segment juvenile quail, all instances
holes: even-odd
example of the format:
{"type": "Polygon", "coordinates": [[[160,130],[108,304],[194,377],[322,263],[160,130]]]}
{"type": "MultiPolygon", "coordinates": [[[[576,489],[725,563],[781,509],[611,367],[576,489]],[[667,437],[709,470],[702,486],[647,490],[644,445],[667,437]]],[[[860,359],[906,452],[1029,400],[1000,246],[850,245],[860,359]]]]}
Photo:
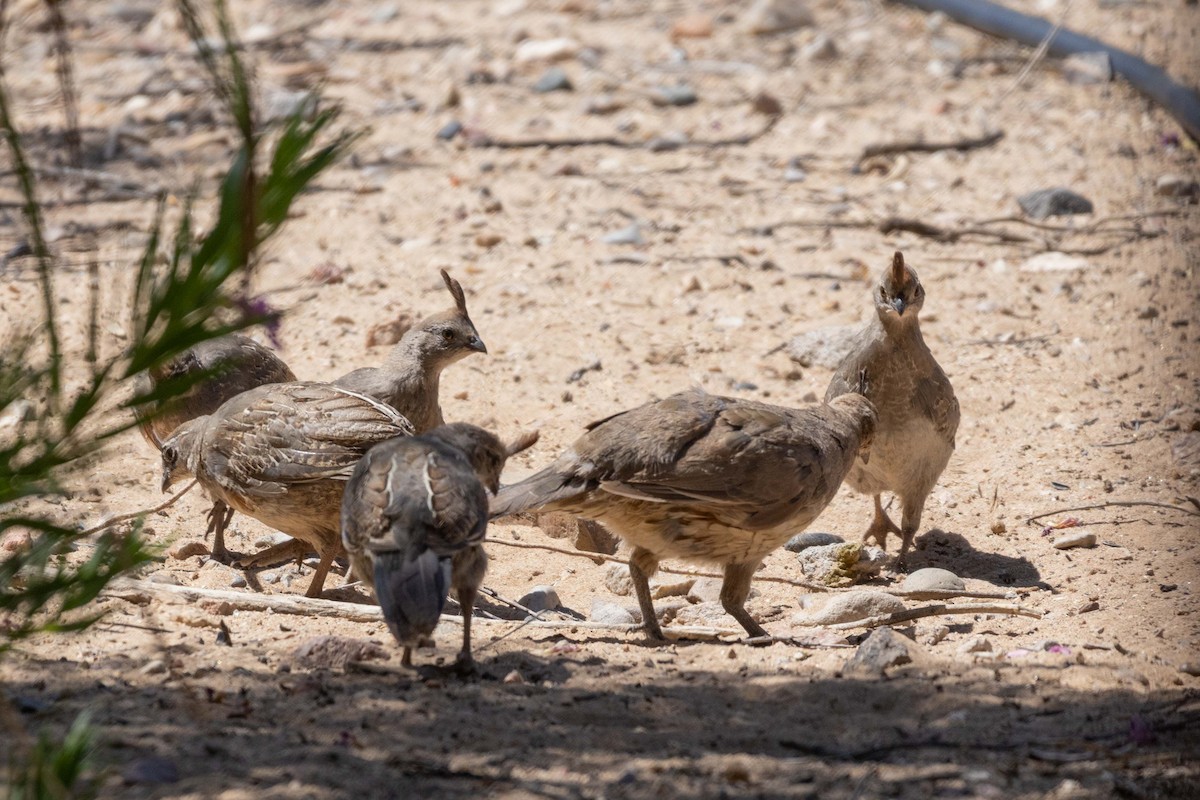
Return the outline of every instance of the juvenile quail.
{"type": "MultiPolygon", "coordinates": [[[[184,383],[192,381],[182,393],[162,402],[137,405],[134,409],[141,433],[160,452],[165,439],[182,424],[198,417],[211,414],[227,400],[247,390],[266,384],[294,381],[295,377],[289,368],[272,350],[242,335],[232,334],[203,342],[185,351],[170,361],[139,375],[136,384],[135,397],[144,397],[173,382],[184,383]]],[[[224,532],[234,512],[222,501],[217,498],[208,514],[208,531],[213,533],[212,559],[226,563],[233,557],[225,547],[224,532]]]]}
{"type": "Polygon", "coordinates": [[[535,508],[565,511],[604,523],[633,545],[630,572],[648,635],[662,639],[647,581],[664,557],[724,566],[721,605],[755,638],[767,634],[744,608],[753,574],[765,556],[810,524],[832,499],[855,458],[868,447],[876,416],[871,403],[859,394],[849,394],[829,403],[790,408],[712,395],[695,388],[598,421],[548,468],[501,490],[490,505],[493,518],[535,508]]]}
{"type": "Polygon", "coordinates": [[[418,434],[444,423],[439,401],[440,375],[444,368],[473,353],[487,353],[486,348],[468,314],[463,288],[443,269],[441,275],[455,302],[455,307],[427,317],[408,330],[390,352],[382,366],[357,369],[336,380],[333,384],[373,397],[390,405],[410,420],[418,434]]]}
{"type": "Polygon", "coordinates": [[[857,491],[874,496],[875,515],[862,540],[875,539],[884,548],[889,531],[903,537],[897,564],[901,566],[919,526],[925,501],[947,464],[953,450],[961,412],[950,382],[930,351],[921,334],[918,316],[926,295],[915,271],[905,264],[902,253],[898,252],[874,289],[874,304],[877,315],[856,337],[852,351],[842,360],[824,396],[827,402],[857,389],[864,375],[866,396],[877,406],[878,422],[869,463],[858,461],[850,471],[846,481],[857,491]],[[901,527],[897,528],[882,507],[880,493],[891,490],[899,499],[902,511],[901,527]]]}
{"type": "Polygon", "coordinates": [[[243,393],[221,405],[213,414],[184,423],[167,438],[162,447],[163,489],[192,474],[203,488],[232,508],[294,537],[318,553],[320,561],[305,595],[319,596],[334,556],[341,550],[339,525],[342,494],[353,467],[372,445],[399,436],[412,435],[412,425],[388,405],[356,392],[322,383],[295,382],[262,386],[243,393]]]}
{"type": "Polygon", "coordinates": [[[525,437],[508,448],[489,431],[462,422],[434,428],[421,436],[392,439],[372,447],[354,469],[346,488],[341,511],[342,538],[355,574],[374,589],[392,634],[403,647],[403,665],[411,666],[411,650],[432,633],[443,609],[449,588],[453,588],[463,614],[463,640],[458,662],[465,669],[471,665],[470,625],[474,602],[486,569],[487,558],[482,545],[488,520],[488,491],[495,493],[506,458],[532,444],[537,436],[525,437]]]}

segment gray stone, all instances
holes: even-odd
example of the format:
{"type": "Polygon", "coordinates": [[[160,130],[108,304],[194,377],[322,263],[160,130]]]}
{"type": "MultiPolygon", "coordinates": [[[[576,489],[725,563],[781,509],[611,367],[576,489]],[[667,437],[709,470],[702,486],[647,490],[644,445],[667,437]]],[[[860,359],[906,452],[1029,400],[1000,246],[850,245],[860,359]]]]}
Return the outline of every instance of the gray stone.
{"type": "Polygon", "coordinates": [[[533,86],[533,90],[538,93],[546,93],[558,91],[572,91],[574,87],[567,74],[561,67],[549,67],[539,78],[533,86]]]}
{"type": "Polygon", "coordinates": [[[810,579],[831,587],[843,587],[852,585],[862,579],[878,575],[887,560],[886,552],[875,546],[868,546],[858,543],[836,543],[809,547],[796,554],[796,558],[802,572],[810,579]]]}
{"type": "Polygon", "coordinates": [[[905,577],[899,588],[914,599],[922,600],[931,599],[940,599],[965,590],[965,584],[962,579],[948,570],[937,568],[923,568],[911,573],[905,577]]]}
{"type": "Polygon", "coordinates": [[[888,668],[912,662],[912,651],[915,645],[888,627],[882,627],[873,631],[860,645],[844,669],[845,674],[867,677],[882,677],[888,668]]]}
{"type": "Polygon", "coordinates": [[[660,106],[675,106],[680,107],[695,104],[698,100],[698,96],[693,88],[683,84],[673,86],[659,86],[652,89],[650,95],[650,99],[653,104],[660,106]]]}
{"type": "Polygon", "coordinates": [[[714,602],[719,601],[720,593],[723,581],[719,578],[702,577],[696,580],[687,595],[687,598],[694,603],[714,602]]]}
{"type": "Polygon", "coordinates": [[[834,369],[838,367],[846,355],[851,351],[859,326],[827,326],[796,335],[787,345],[787,352],[790,359],[805,367],[814,365],[834,369]]]}
{"type": "Polygon", "coordinates": [[[634,624],[640,622],[640,612],[636,616],[631,610],[613,602],[596,597],[592,602],[589,618],[592,622],[615,625],[634,624]]]}
{"type": "Polygon", "coordinates": [[[1097,542],[1096,534],[1082,530],[1068,533],[1059,537],[1054,540],[1053,545],[1055,549],[1090,548],[1095,547],[1097,542]]]}
{"type": "Polygon", "coordinates": [[[1066,188],[1058,187],[1031,192],[1017,198],[1017,202],[1025,213],[1033,219],[1042,219],[1053,216],[1061,216],[1093,213],[1094,209],[1092,202],[1081,195],[1066,188]]]}
{"type": "Polygon", "coordinates": [[[247,581],[245,577],[241,575],[235,575],[230,582],[230,586],[233,588],[243,588],[247,586],[247,581]]]}
{"type": "Polygon", "coordinates": [[[464,127],[462,123],[456,120],[452,120],[444,125],[436,134],[436,138],[440,140],[447,141],[452,139],[462,131],[464,127]]]}
{"type": "Polygon", "coordinates": [[[903,611],[906,607],[903,601],[896,597],[880,591],[863,590],[829,595],[805,595],[805,609],[792,616],[791,623],[806,626],[820,626],[862,620],[872,617],[903,611]]]}
{"type": "MultiPolygon", "coordinates": [[[[704,602],[697,604],[690,604],[676,609],[671,623],[678,625],[717,626],[725,626],[731,623],[736,624],[727,614],[723,606],[718,602],[704,602]]],[[[661,614],[661,609],[657,609],[661,614]]]]}
{"type": "Polygon", "coordinates": [[[534,586],[529,592],[522,596],[518,602],[533,612],[558,609],[562,606],[557,592],[551,585],[534,586]]]}
{"type": "Polygon", "coordinates": [[[845,539],[833,533],[819,532],[804,532],[791,537],[784,546],[786,550],[797,553],[810,547],[844,543],[845,539]]]}
{"type": "Polygon", "coordinates": [[[269,122],[282,120],[297,115],[307,120],[311,120],[316,116],[318,105],[318,96],[313,92],[306,90],[297,90],[275,89],[266,91],[263,103],[263,109],[265,121],[269,122]]]}

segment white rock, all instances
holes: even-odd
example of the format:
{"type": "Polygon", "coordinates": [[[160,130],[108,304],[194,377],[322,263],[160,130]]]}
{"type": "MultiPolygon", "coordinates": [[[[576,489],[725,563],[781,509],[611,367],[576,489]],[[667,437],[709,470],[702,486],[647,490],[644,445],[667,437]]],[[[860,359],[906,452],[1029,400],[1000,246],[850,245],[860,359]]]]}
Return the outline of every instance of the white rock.
{"type": "Polygon", "coordinates": [[[826,625],[859,620],[871,617],[903,611],[906,606],[899,598],[879,591],[863,590],[829,595],[812,595],[812,607],[792,616],[792,624],[808,626],[826,625]]]}
{"type": "Polygon", "coordinates": [[[764,35],[783,32],[814,24],[813,15],[802,0],[760,0],[745,13],[744,22],[746,30],[756,35],[764,35]]]}
{"type": "Polygon", "coordinates": [[[611,564],[607,569],[605,574],[604,583],[607,589],[614,594],[621,596],[630,596],[633,592],[632,579],[627,566],[620,564],[611,564]]]}
{"type": "Polygon", "coordinates": [[[580,44],[576,40],[564,37],[545,40],[526,40],[518,46],[514,55],[514,60],[518,63],[527,63],[537,61],[557,61],[575,57],[580,52],[580,44]]]}
{"type": "Polygon", "coordinates": [[[667,581],[652,581],[650,586],[651,590],[651,595],[653,599],[659,599],[667,597],[680,597],[687,596],[695,583],[696,579],[692,578],[678,578],[678,579],[667,581]]]}
{"type": "Polygon", "coordinates": [[[1020,267],[1020,271],[1028,273],[1053,272],[1063,272],[1090,269],[1091,265],[1089,261],[1083,257],[1065,254],[1060,252],[1052,251],[1038,254],[1025,260],[1020,267]]]}
{"type": "Polygon", "coordinates": [[[937,599],[949,593],[965,591],[965,584],[962,579],[948,570],[937,568],[923,568],[907,575],[899,587],[903,591],[911,594],[912,599],[937,599]]]}
{"type": "Polygon", "coordinates": [[[1097,542],[1097,538],[1095,534],[1087,531],[1079,530],[1066,534],[1055,539],[1052,545],[1057,549],[1066,549],[1082,547],[1087,548],[1095,547],[1097,542]]]}
{"type": "Polygon", "coordinates": [[[519,603],[534,612],[558,609],[561,605],[560,599],[554,587],[547,585],[533,587],[530,591],[520,598],[519,603]]]}

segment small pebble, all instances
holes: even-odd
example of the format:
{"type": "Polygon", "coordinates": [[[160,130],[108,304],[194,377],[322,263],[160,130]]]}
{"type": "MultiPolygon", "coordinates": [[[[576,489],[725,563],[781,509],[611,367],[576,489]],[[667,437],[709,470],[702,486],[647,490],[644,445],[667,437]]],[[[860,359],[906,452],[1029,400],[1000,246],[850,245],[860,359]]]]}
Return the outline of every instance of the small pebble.
{"type": "Polygon", "coordinates": [[[625,103],[612,95],[605,94],[591,98],[585,103],[584,110],[586,114],[601,115],[606,115],[614,113],[625,107],[625,103]]]}
{"type": "Polygon", "coordinates": [[[1143,320],[1147,320],[1156,318],[1159,316],[1159,312],[1157,308],[1153,306],[1145,306],[1138,311],[1137,318],[1143,320]]]}
{"type": "Polygon", "coordinates": [[[1195,198],[1200,197],[1200,183],[1178,174],[1166,174],[1159,177],[1156,182],[1155,191],[1159,196],[1182,198],[1195,198]]]}
{"type": "Polygon", "coordinates": [[[679,18],[672,26],[670,34],[672,41],[677,41],[681,39],[698,39],[711,37],[713,33],[713,21],[711,16],[701,13],[692,13],[679,18]]]}
{"type": "Polygon", "coordinates": [[[990,653],[994,651],[992,643],[987,637],[980,635],[974,635],[962,643],[957,649],[958,654],[990,653]]]}
{"type": "Polygon", "coordinates": [[[813,40],[801,49],[800,54],[804,60],[814,62],[824,62],[836,59],[839,53],[834,41],[824,34],[818,34],[813,40]]]}
{"type": "Polygon", "coordinates": [[[1186,662],[1179,667],[1179,670],[1184,673],[1191,676],[1200,677],[1200,662],[1186,662]]]}
{"type": "Polygon", "coordinates": [[[503,237],[498,234],[492,233],[479,233],[474,240],[476,246],[489,249],[499,244],[503,241],[503,237]]]}
{"type": "Polygon", "coordinates": [[[511,670],[503,679],[503,684],[523,684],[526,682],[520,672],[516,670],[511,670]]]}
{"type": "Polygon", "coordinates": [[[1092,213],[1094,209],[1090,200],[1066,188],[1059,187],[1031,192],[1017,198],[1018,203],[1024,212],[1033,219],[1042,219],[1052,216],[1092,213]]]}
{"type": "Polygon", "coordinates": [[[462,131],[464,126],[459,121],[451,121],[442,127],[436,134],[436,138],[440,140],[447,141],[452,139],[462,131]]]}
{"type": "Polygon", "coordinates": [[[590,621],[610,625],[633,624],[637,621],[631,611],[620,605],[599,598],[593,600],[589,617],[590,621]]]}
{"type": "Polygon", "coordinates": [[[1084,548],[1096,547],[1097,539],[1096,534],[1085,531],[1075,531],[1062,536],[1054,540],[1053,547],[1057,549],[1084,548]]]}
{"type": "Polygon", "coordinates": [[[652,103],[659,106],[674,106],[679,107],[692,105],[698,101],[698,96],[692,88],[686,85],[681,84],[674,86],[659,86],[651,90],[650,97],[652,103]]]}
{"type": "Polygon", "coordinates": [[[814,17],[803,0],[759,0],[743,15],[743,26],[751,33],[757,35],[766,35],[788,31],[815,24],[814,17]]]}
{"type": "Polygon", "coordinates": [[[1083,614],[1093,612],[1099,610],[1100,606],[1097,601],[1089,601],[1081,605],[1077,610],[1077,614],[1083,614]]]}
{"type": "Polygon", "coordinates": [[[601,241],[606,244],[625,244],[640,245],[646,243],[642,236],[640,224],[635,222],[628,226],[619,230],[611,232],[603,236],[601,241]]]}
{"type": "Polygon", "coordinates": [[[141,674],[149,675],[160,674],[166,672],[167,668],[165,662],[160,659],[154,659],[147,662],[140,670],[141,674]]]}
{"type": "Polygon", "coordinates": [[[247,586],[247,581],[245,577],[241,575],[235,575],[230,582],[230,586],[233,588],[243,588],[247,586]]]}
{"type": "Polygon", "coordinates": [[[546,93],[558,91],[573,91],[573,84],[565,71],[558,67],[551,67],[545,71],[533,85],[533,91],[540,93],[546,93]]]}

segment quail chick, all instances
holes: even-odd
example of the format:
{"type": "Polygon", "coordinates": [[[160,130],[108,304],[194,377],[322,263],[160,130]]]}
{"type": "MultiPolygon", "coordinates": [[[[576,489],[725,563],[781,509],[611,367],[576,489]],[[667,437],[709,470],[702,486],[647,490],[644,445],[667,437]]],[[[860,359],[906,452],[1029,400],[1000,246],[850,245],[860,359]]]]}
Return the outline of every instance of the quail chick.
{"type": "Polygon", "coordinates": [[[213,414],[184,423],[162,444],[163,490],[191,474],[205,489],[232,508],[294,537],[319,553],[320,561],[305,595],[319,596],[334,556],[341,550],[339,524],[342,495],[352,469],[370,446],[394,437],[412,435],[412,425],[388,405],[358,393],[324,383],[294,382],[259,387],[243,393],[221,405],[213,414]]]}
{"type": "Polygon", "coordinates": [[[474,602],[486,569],[487,558],[482,545],[488,520],[488,492],[498,491],[500,473],[508,456],[531,445],[537,436],[525,437],[507,448],[495,435],[474,425],[456,423],[437,427],[420,436],[393,439],[372,447],[355,468],[345,490],[341,512],[342,539],[356,575],[373,587],[392,634],[403,647],[403,664],[411,667],[411,650],[434,631],[449,589],[453,588],[463,614],[463,640],[458,662],[463,669],[471,666],[470,624],[474,602]]]}
{"type": "Polygon", "coordinates": [[[825,395],[827,403],[857,388],[865,375],[865,394],[877,407],[878,423],[869,463],[858,461],[850,471],[846,481],[857,491],[874,496],[875,515],[863,541],[873,538],[885,549],[888,532],[900,534],[902,543],[897,563],[901,568],[919,526],[925,501],[945,468],[953,450],[961,412],[950,382],[922,338],[918,316],[926,295],[915,271],[905,264],[902,253],[897,252],[873,292],[876,317],[857,336],[852,350],[839,365],[825,395]],[[899,498],[902,510],[901,525],[898,529],[882,508],[880,493],[890,490],[899,498]]]}
{"type": "MultiPolygon", "coordinates": [[[[162,402],[139,405],[134,409],[143,437],[161,452],[163,441],[180,425],[198,417],[211,414],[227,400],[247,390],[266,384],[294,381],[295,377],[289,368],[272,350],[242,335],[232,334],[197,344],[166,363],[138,376],[135,397],[144,397],[173,382],[183,383],[193,381],[182,393],[162,402]]],[[[228,564],[232,557],[225,545],[224,532],[234,512],[223,501],[216,499],[208,515],[208,531],[213,533],[212,559],[228,564]]]]}
{"type": "Polygon", "coordinates": [[[871,403],[859,394],[848,394],[830,403],[791,408],[712,395],[694,388],[596,422],[550,466],[524,480],[502,489],[490,504],[493,518],[536,508],[565,511],[604,523],[633,545],[630,571],[648,635],[662,639],[647,583],[662,558],[676,558],[724,567],[721,604],[754,638],[767,634],[744,608],[753,574],[765,556],[812,522],[832,499],[854,459],[868,447],[876,415],[871,403]]]}
{"type": "Polygon", "coordinates": [[[383,366],[357,369],[336,380],[334,384],[381,400],[396,409],[411,421],[418,434],[444,423],[439,401],[440,375],[444,368],[473,353],[487,353],[486,348],[468,314],[463,288],[443,269],[441,275],[455,302],[455,307],[429,316],[407,331],[390,352],[383,366]]]}

